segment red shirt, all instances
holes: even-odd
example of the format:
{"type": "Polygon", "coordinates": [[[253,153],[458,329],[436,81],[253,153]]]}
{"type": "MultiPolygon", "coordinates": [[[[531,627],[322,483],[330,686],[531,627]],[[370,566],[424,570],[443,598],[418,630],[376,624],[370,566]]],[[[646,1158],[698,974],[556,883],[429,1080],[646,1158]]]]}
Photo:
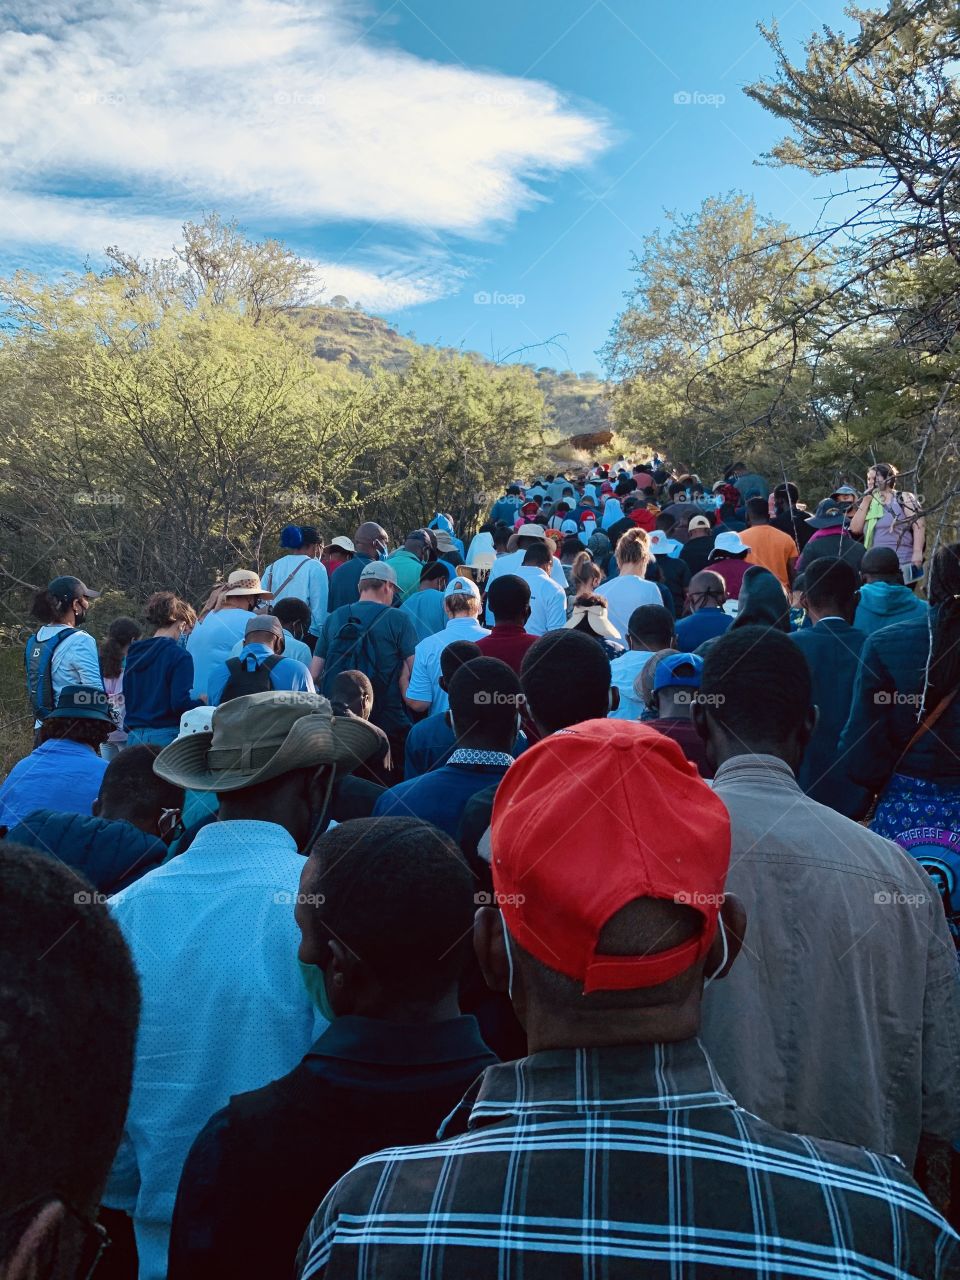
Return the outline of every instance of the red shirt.
{"type": "Polygon", "coordinates": [[[515,624],[495,624],[489,635],[476,642],[484,657],[497,658],[504,662],[519,674],[522,658],[538,637],[528,634],[522,627],[515,624]]]}
{"type": "Polygon", "coordinates": [[[713,770],[707,758],[705,746],[690,719],[668,717],[643,722],[678,743],[687,759],[697,767],[702,778],[713,778],[713,770]]]}
{"type": "Polygon", "coordinates": [[[752,565],[745,559],[728,557],[709,561],[705,568],[719,574],[725,581],[728,598],[738,600],[743,578],[747,571],[752,565]]]}

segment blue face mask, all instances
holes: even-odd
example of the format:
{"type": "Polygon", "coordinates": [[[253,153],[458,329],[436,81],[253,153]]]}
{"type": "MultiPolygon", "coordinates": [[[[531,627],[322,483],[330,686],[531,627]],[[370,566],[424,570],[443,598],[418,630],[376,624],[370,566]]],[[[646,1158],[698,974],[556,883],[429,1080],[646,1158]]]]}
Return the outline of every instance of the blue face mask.
{"type": "Polygon", "coordinates": [[[314,1005],[327,1021],[332,1022],[336,1016],[329,1001],[326,989],[324,971],[315,965],[308,965],[298,960],[302,981],[314,1005]]]}
{"type": "Polygon", "coordinates": [[[182,649],[187,649],[188,635],[185,631],[178,635],[177,642],[178,646],[182,649]]]}

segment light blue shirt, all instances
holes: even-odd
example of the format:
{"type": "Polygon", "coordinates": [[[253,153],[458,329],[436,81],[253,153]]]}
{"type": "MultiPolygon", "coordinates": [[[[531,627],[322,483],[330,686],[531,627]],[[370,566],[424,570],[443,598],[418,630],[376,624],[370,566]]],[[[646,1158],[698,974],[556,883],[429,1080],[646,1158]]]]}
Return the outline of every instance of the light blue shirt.
{"type": "Polygon", "coordinates": [[[133,1215],[142,1280],[163,1280],[166,1274],[169,1233],[179,1178],[190,1146],[209,1118],[235,1094],[258,1088],[292,1070],[327,1024],[314,1009],[298,969],[299,932],[293,916],[303,861],[290,834],[276,823],[228,820],[201,828],[190,848],[110,899],[111,909],[130,947],[142,987],[142,1006],[132,1092],[122,1141],[102,1201],[133,1215]]]}
{"type": "Polygon", "coordinates": [[[646,708],[643,702],[634,691],[634,683],[653,654],[646,651],[628,650],[611,661],[611,684],[618,689],[620,697],[619,705],[617,709],[608,713],[608,718],[636,721],[641,719],[646,708]]]}
{"type": "Polygon", "coordinates": [[[0,787],[0,826],[13,827],[38,809],[51,809],[60,812],[90,815],[93,803],[97,798],[107,764],[95,750],[83,744],[63,739],[51,739],[41,744],[14,765],[0,787]]]}
{"type": "MultiPolygon", "coordinates": [[[[299,662],[309,667],[313,656],[308,645],[294,637],[288,630],[284,628],[285,647],[283,656],[299,662]]],[[[244,646],[242,639],[235,644],[229,655],[231,657],[239,656],[244,646]]]]}
{"type": "Polygon", "coordinates": [[[262,581],[265,591],[273,592],[273,600],[292,598],[301,599],[309,605],[311,613],[311,633],[319,637],[328,613],[329,580],[327,570],[319,559],[305,556],[302,552],[294,552],[281,557],[267,568],[262,581]]]}
{"type": "MultiPolygon", "coordinates": [[[[283,656],[269,673],[272,688],[276,690],[315,693],[315,686],[309,670],[302,662],[283,656]]],[[[208,704],[215,707],[219,704],[231,674],[225,662],[213,670],[208,685],[208,704]]],[[[273,655],[273,650],[266,645],[257,643],[243,645],[238,656],[244,661],[249,658],[256,659],[252,666],[259,667],[263,661],[273,655]]]]}
{"type": "Polygon", "coordinates": [[[190,694],[196,699],[206,695],[210,678],[214,669],[225,663],[237,641],[243,642],[246,625],[252,615],[246,610],[232,607],[211,612],[191,632],[187,641],[187,650],[194,663],[194,685],[190,694]]]}
{"type": "Polygon", "coordinates": [[[410,699],[430,703],[430,715],[446,710],[449,706],[449,699],[446,692],[439,687],[441,653],[448,644],[458,640],[477,641],[491,633],[474,618],[460,615],[449,620],[443,631],[428,637],[417,644],[414,653],[414,661],[406,696],[410,699]]]}
{"type": "Polygon", "coordinates": [[[414,591],[400,606],[413,616],[419,641],[443,630],[448,620],[444,605],[444,596],[442,591],[431,588],[414,591]]]}
{"type": "MultiPolygon", "coordinates": [[[[517,570],[522,567],[527,548],[524,547],[516,551],[499,556],[495,561],[490,571],[485,588],[488,594],[491,583],[504,574],[517,574],[517,570]]],[[[551,561],[549,573],[554,582],[566,593],[567,587],[567,581],[560,560],[554,556],[551,561]]],[[[487,624],[492,626],[494,621],[492,614],[487,606],[486,615],[487,624]]]]}

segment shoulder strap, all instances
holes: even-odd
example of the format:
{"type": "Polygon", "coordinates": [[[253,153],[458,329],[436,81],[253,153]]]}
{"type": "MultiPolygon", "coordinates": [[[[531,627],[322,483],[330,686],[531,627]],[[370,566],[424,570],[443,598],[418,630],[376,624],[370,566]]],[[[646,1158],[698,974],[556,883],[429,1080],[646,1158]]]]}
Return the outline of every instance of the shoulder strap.
{"type": "Polygon", "coordinates": [[[895,774],[905,758],[913,748],[934,726],[950,706],[960,691],[960,685],[944,696],[932,710],[924,716],[920,724],[898,757],[891,772],[895,774]]]}
{"type": "MultiPolygon", "coordinates": [[[[300,570],[311,558],[305,555],[283,582],[280,587],[273,591],[272,587],[269,588],[276,598],[292,580],[300,570]]],[[[270,566],[271,583],[272,581],[272,566],[270,566]]]]}
{"type": "Polygon", "coordinates": [[[227,659],[226,665],[232,674],[236,674],[245,669],[245,663],[238,655],[227,659]]]}
{"type": "Polygon", "coordinates": [[[261,664],[262,668],[268,671],[272,671],[283,659],[283,655],[276,654],[272,654],[264,660],[265,661],[261,664]]]}

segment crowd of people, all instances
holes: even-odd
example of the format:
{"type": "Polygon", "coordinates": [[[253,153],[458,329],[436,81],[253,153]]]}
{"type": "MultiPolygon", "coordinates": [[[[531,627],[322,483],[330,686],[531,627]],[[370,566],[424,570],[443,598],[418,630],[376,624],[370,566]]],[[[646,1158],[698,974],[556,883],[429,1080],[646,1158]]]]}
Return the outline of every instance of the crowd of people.
{"type": "Polygon", "coordinates": [[[806,504],[793,482],[773,484],[738,461],[711,486],[652,457],[549,473],[506,486],[475,533],[440,512],[398,543],[375,521],[325,539],[315,527],[287,525],[271,565],[234,568],[201,604],[162,589],[145,600],[142,617],[112,619],[99,647],[84,622],[99,593],[67,574],[37,593],[24,665],[36,742],[0,785],[0,1106],[6,1143],[0,1198],[0,1276],[194,1280],[211,1276],[344,1277],[855,1277],[868,1280],[960,1276],[960,544],[928,545],[922,505],[886,463],[806,504]]]}

